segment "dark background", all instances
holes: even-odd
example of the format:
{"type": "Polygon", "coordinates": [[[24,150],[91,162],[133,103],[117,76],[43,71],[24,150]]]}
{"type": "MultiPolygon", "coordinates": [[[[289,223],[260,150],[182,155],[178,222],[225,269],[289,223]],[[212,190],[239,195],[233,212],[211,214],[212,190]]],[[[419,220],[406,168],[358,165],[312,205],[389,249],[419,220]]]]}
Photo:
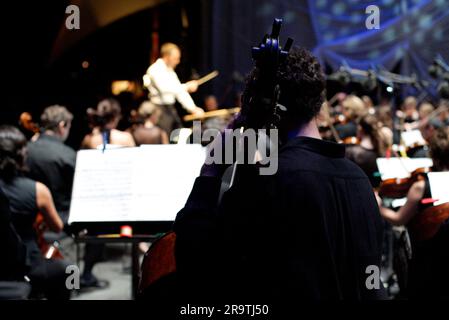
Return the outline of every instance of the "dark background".
{"type": "MultiPolygon", "coordinates": [[[[344,59],[355,67],[366,69],[373,61],[383,65],[389,70],[406,74],[417,72],[422,77],[426,76],[426,68],[436,54],[449,55],[449,0],[359,0],[319,0],[315,1],[299,0],[168,0],[157,6],[129,15],[91,33],[52,60],[54,44],[67,16],[65,10],[71,0],[52,1],[6,2],[1,5],[1,74],[3,82],[0,112],[0,124],[17,124],[19,115],[25,111],[31,112],[37,121],[42,110],[53,103],[67,106],[75,115],[72,132],[67,143],[77,149],[88,128],[84,111],[89,107],[95,107],[99,99],[110,95],[110,85],[113,80],[135,80],[141,82],[142,76],[150,64],[151,38],[155,12],[159,15],[159,43],[174,42],[180,45],[183,51],[182,62],[177,70],[182,82],[202,76],[216,69],[220,71],[220,77],[204,85],[192,96],[200,107],[205,95],[216,94],[221,107],[233,107],[243,86],[244,75],[252,68],[251,47],[258,44],[264,34],[270,32],[273,17],[285,19],[281,35],[281,44],[291,35],[297,44],[314,51],[328,73],[336,70],[344,59]],[[364,26],[365,6],[375,3],[381,7],[383,28],[368,33],[364,26]],[[187,16],[187,25],[182,23],[182,12],[187,16]],[[90,62],[87,69],[82,67],[83,60],[90,62]]],[[[358,84],[344,87],[330,80],[328,87],[328,96],[340,90],[371,95],[376,101],[379,91],[368,92],[358,84]]],[[[120,125],[123,130],[127,125],[127,112],[142,100],[134,100],[129,96],[119,96],[125,115],[120,125]]]]}

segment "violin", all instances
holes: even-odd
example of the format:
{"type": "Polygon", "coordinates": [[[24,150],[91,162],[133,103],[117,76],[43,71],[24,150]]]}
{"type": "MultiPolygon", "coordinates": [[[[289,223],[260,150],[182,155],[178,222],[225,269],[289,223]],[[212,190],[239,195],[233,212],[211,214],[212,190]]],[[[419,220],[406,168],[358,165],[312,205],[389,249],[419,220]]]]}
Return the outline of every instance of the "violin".
{"type": "Polygon", "coordinates": [[[28,112],[24,112],[20,115],[19,120],[19,125],[28,131],[35,133],[35,134],[41,132],[37,123],[33,121],[32,115],[28,112]]]}
{"type": "Polygon", "coordinates": [[[347,137],[343,139],[341,143],[348,145],[359,145],[361,142],[359,138],[354,136],[349,136],[351,137],[347,137]]]}
{"type": "Polygon", "coordinates": [[[427,173],[430,172],[430,168],[419,168],[412,172],[410,177],[404,178],[393,178],[384,180],[380,185],[379,190],[379,197],[398,198],[402,198],[407,196],[408,191],[413,184],[418,181],[422,181],[427,173]]]}
{"type": "Polygon", "coordinates": [[[54,243],[50,244],[45,240],[44,235],[45,232],[48,231],[48,227],[45,222],[43,215],[40,213],[38,213],[34,224],[34,228],[36,232],[37,238],[37,243],[40,250],[42,254],[45,259],[65,259],[59,249],[59,244],[56,240],[54,243]]]}
{"type": "Polygon", "coordinates": [[[408,229],[412,237],[417,240],[421,241],[430,239],[436,235],[439,230],[440,226],[449,218],[449,202],[438,205],[426,208],[426,209],[414,216],[408,225],[408,229]]]}
{"type": "Polygon", "coordinates": [[[339,115],[335,115],[333,119],[333,125],[343,125],[348,123],[348,119],[345,115],[341,114],[337,114],[339,115]]]}

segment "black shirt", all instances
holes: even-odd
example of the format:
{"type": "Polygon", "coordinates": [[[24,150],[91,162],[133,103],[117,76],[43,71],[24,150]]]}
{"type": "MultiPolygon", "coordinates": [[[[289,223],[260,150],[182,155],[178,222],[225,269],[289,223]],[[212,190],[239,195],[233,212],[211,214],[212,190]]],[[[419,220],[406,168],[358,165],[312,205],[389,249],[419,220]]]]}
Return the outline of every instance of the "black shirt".
{"type": "Polygon", "coordinates": [[[378,157],[377,153],[373,150],[368,149],[363,147],[359,145],[347,145],[346,148],[346,157],[350,160],[357,164],[364,172],[368,177],[373,187],[378,187],[381,181],[380,176],[378,173],[377,159],[378,157]]]}
{"type": "Polygon", "coordinates": [[[345,158],[345,146],[303,136],[289,141],[279,152],[278,171],[274,176],[258,176],[255,166],[242,167],[233,187],[225,193],[217,209],[216,205],[221,183],[220,179],[212,177],[198,177],[184,209],[178,213],[174,226],[177,237],[176,252],[178,278],[181,284],[180,294],[191,295],[195,293],[205,298],[224,295],[228,297],[293,297],[297,299],[369,299],[383,297],[382,284],[379,290],[367,290],[365,283],[367,277],[366,268],[371,265],[380,266],[382,241],[382,222],[371,186],[365,174],[353,163],[345,158]]]}
{"type": "Polygon", "coordinates": [[[50,189],[58,213],[63,214],[68,212],[70,206],[71,194],[76,158],[76,152],[72,149],[64,144],[61,140],[56,137],[42,134],[37,141],[28,144],[28,148],[27,165],[29,169],[29,175],[32,179],[40,182],[46,185],[50,189]]]}
{"type": "Polygon", "coordinates": [[[0,263],[0,281],[5,281],[22,280],[26,270],[26,248],[22,241],[18,235],[11,220],[11,215],[9,207],[9,202],[7,198],[0,187],[0,249],[2,253],[2,263],[0,263]]]}

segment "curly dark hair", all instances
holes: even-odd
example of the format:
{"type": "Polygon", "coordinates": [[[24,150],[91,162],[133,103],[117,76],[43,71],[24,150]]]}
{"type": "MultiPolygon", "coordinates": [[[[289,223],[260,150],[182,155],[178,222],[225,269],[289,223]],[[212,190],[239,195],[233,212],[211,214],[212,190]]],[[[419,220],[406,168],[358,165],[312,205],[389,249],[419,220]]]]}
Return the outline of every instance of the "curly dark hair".
{"type": "MultiPolygon", "coordinates": [[[[281,118],[279,129],[288,129],[299,126],[308,122],[318,114],[324,100],[325,81],[325,77],[318,61],[308,50],[298,47],[294,47],[290,51],[285,61],[280,64],[277,73],[278,82],[280,90],[279,103],[288,109],[281,118]]],[[[250,127],[261,127],[268,115],[266,111],[258,105],[258,101],[264,98],[266,94],[264,85],[260,79],[261,70],[256,66],[248,76],[246,81],[246,85],[243,96],[242,117],[242,121],[251,123],[250,127]],[[251,109],[260,109],[256,111],[251,109]]]]}
{"type": "Polygon", "coordinates": [[[13,178],[20,172],[24,169],[24,164],[26,151],[26,147],[27,141],[23,133],[18,129],[12,126],[2,125],[4,126],[0,126],[0,178],[6,181],[9,181],[13,178]]]}

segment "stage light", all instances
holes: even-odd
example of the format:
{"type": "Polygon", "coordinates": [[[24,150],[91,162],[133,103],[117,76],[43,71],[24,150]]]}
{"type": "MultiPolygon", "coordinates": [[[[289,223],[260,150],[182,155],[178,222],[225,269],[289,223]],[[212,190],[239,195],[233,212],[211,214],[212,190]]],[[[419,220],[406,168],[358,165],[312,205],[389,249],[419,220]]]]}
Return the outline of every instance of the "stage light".
{"type": "Polygon", "coordinates": [[[394,92],[393,91],[393,87],[389,86],[387,86],[386,91],[390,93],[394,92]]]}

